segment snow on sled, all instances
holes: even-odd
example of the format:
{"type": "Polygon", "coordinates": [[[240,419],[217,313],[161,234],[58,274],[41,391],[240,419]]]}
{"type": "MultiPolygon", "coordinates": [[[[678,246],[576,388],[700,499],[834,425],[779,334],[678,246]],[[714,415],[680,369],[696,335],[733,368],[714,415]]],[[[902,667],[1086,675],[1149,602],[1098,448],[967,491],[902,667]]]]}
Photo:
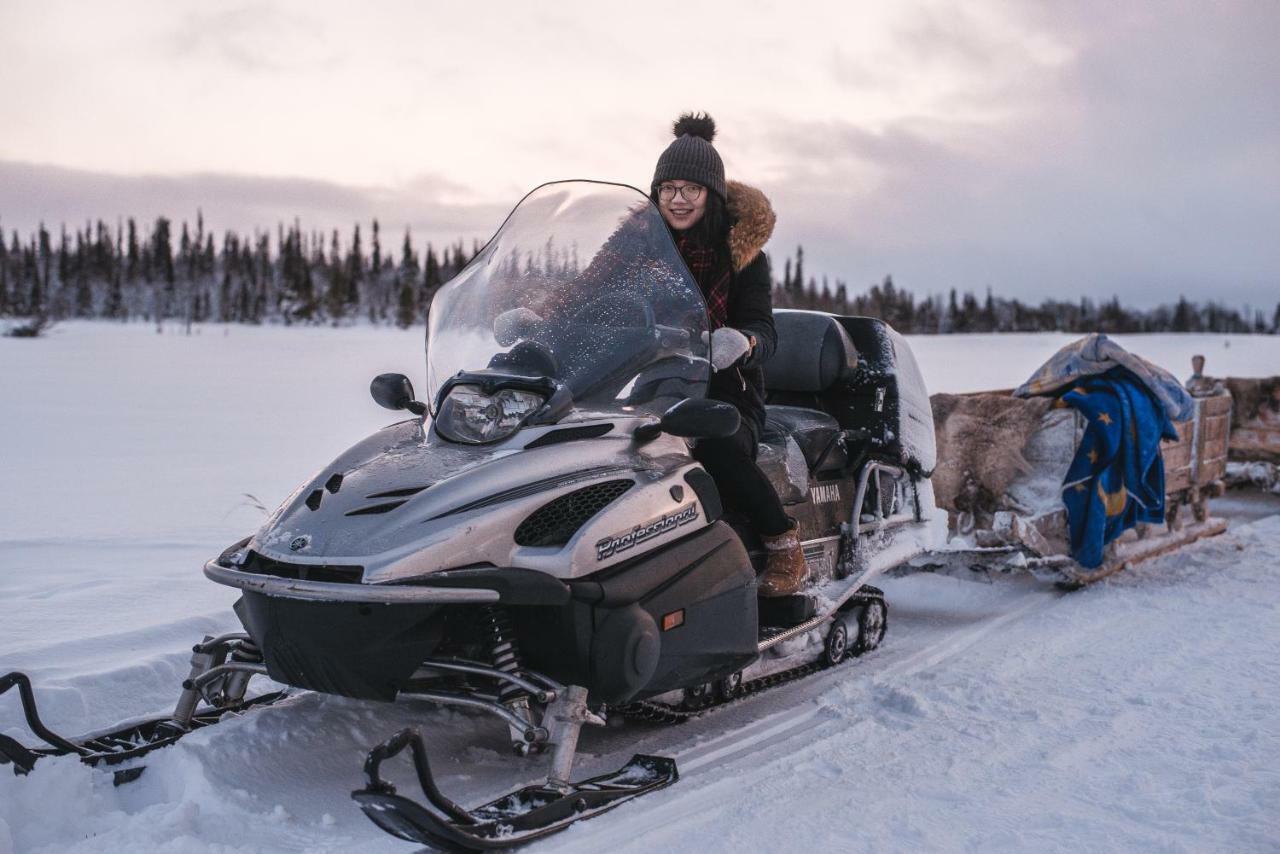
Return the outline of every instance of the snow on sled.
{"type": "MultiPolygon", "coordinates": [[[[441,792],[420,738],[405,730],[372,749],[365,766],[367,783],[351,795],[377,826],[410,842],[466,848],[508,846],[546,835],[676,781],[674,759],[639,755],[616,771],[575,782],[571,777],[581,729],[617,717],[667,724],[858,657],[880,645],[888,622],[884,595],[868,582],[941,541],[946,522],[933,500],[934,432],[926,389],[906,341],[880,320],[805,312],[777,312],[779,348],[765,368],[768,422],[761,438],[761,463],[798,524],[811,582],[795,596],[757,600],[757,573],[764,561],[759,537],[725,509],[715,481],[691,455],[690,440],[733,435],[740,425],[736,407],[706,398],[711,371],[706,305],[654,204],[636,188],[590,181],[546,184],[526,196],[476,258],[434,297],[427,343],[427,402],[418,402],[407,376],[384,373],[370,387],[378,404],[410,415],[358,443],[297,489],[258,531],[204,565],[207,578],[241,592],[234,610],[246,631],[201,645],[172,722],[152,725],[139,750],[168,744],[204,721],[192,709],[201,698],[215,711],[246,711],[248,681],[257,674],[296,688],[373,702],[413,699],[489,714],[518,755],[549,754],[546,779],[469,809],[441,792]],[[382,764],[408,749],[426,802],[396,793],[379,773],[382,764]]],[[[53,751],[80,753],[88,744],[54,741],[47,749],[0,743],[26,767],[53,751]]],[[[22,676],[24,710],[35,721],[35,698],[22,676]]]]}
{"type": "Polygon", "coordinates": [[[1274,466],[1280,465],[1280,375],[1266,378],[1227,378],[1224,383],[1234,402],[1229,452],[1231,461],[1268,463],[1274,466]]]}
{"type": "Polygon", "coordinates": [[[1070,346],[1096,356],[1100,339],[1108,359],[1092,373],[1073,372],[1076,366],[1051,363],[1016,395],[1011,391],[932,396],[940,462],[933,478],[938,504],[949,512],[949,548],[913,559],[911,567],[967,576],[1026,571],[1070,589],[1094,582],[1132,565],[1226,530],[1226,522],[1209,514],[1209,499],[1223,493],[1231,419],[1231,396],[1222,390],[1191,398],[1165,372],[1128,354],[1117,369],[1116,345],[1096,335],[1070,346]],[[1103,429],[1113,421],[1106,412],[1090,409],[1083,398],[1109,393],[1108,380],[1116,377],[1130,399],[1148,397],[1152,416],[1147,422],[1134,417],[1112,448],[1117,458],[1142,456],[1137,446],[1145,439],[1155,457],[1141,474],[1155,494],[1142,495],[1128,482],[1105,484],[1089,475],[1086,459],[1105,451],[1105,441],[1095,450],[1091,430],[1103,429]],[[1094,500],[1096,517],[1120,529],[1117,517],[1128,510],[1137,518],[1119,530],[1096,530],[1093,557],[1082,565],[1080,536],[1073,539],[1068,489],[1094,500]],[[1166,397],[1162,400],[1146,391],[1138,369],[1155,377],[1166,397]],[[1161,409],[1170,416],[1161,435],[1161,409]]]}
{"type": "Polygon", "coordinates": [[[1228,467],[1226,479],[1229,488],[1244,487],[1256,488],[1280,494],[1280,375],[1262,378],[1240,378],[1230,377],[1223,380],[1203,378],[1204,385],[1229,390],[1233,404],[1228,467]]]}

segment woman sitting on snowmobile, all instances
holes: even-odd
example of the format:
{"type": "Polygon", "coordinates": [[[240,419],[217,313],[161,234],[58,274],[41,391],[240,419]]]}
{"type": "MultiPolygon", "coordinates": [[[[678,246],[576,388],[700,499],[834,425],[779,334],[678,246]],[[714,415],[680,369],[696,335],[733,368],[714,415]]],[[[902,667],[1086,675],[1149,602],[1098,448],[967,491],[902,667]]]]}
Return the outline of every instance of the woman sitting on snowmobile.
{"type": "Polygon", "coordinates": [[[776,217],[767,198],[758,190],[736,181],[726,181],[723,162],[712,144],[716,129],[710,115],[683,114],[672,127],[676,138],[659,157],[651,184],[651,193],[705,299],[711,328],[712,377],[708,397],[734,404],[742,414],[741,427],[732,438],[698,440],[693,455],[716,481],[726,506],[745,514],[767,549],[767,567],[759,582],[760,596],[786,596],[798,591],[808,575],[794,521],[785,514],[779,495],[755,461],[765,418],[763,365],[772,355],[778,343],[773,320],[769,260],[761,250],[771,235],[776,217]]]}

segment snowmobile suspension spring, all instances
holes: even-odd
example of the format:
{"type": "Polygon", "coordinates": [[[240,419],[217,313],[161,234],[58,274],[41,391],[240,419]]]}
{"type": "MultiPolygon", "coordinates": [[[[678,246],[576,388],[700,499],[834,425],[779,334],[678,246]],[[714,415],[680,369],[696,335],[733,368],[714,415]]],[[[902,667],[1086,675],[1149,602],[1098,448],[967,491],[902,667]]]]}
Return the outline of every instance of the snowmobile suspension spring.
{"type": "MultiPolygon", "coordinates": [[[[230,675],[224,684],[221,694],[222,704],[234,704],[242,701],[246,693],[252,673],[245,671],[240,671],[230,675]]],[[[230,660],[235,663],[263,665],[264,660],[261,650],[251,641],[243,641],[231,651],[230,660]]]]}
{"type": "MultiPolygon", "coordinates": [[[[499,606],[491,606],[485,610],[484,618],[489,635],[491,659],[494,667],[500,671],[519,675],[523,668],[510,617],[506,609],[499,606]]],[[[525,695],[524,691],[511,683],[503,682],[498,699],[503,704],[525,695]]]]}
{"type": "Polygon", "coordinates": [[[244,641],[231,651],[230,657],[232,661],[251,663],[262,663],[264,659],[260,648],[248,641],[244,641]]]}

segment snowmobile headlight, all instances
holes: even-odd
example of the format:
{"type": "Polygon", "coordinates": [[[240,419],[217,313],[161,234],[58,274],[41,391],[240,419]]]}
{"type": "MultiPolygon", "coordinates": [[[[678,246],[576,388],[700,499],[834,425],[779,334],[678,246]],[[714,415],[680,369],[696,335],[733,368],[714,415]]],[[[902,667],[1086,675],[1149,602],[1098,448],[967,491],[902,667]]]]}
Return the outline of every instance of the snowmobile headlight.
{"type": "Polygon", "coordinates": [[[478,386],[462,384],[453,387],[443,401],[436,419],[436,429],[449,440],[472,444],[487,443],[504,439],[518,430],[525,418],[542,406],[546,398],[537,393],[514,389],[503,389],[491,395],[484,393],[478,386]]]}

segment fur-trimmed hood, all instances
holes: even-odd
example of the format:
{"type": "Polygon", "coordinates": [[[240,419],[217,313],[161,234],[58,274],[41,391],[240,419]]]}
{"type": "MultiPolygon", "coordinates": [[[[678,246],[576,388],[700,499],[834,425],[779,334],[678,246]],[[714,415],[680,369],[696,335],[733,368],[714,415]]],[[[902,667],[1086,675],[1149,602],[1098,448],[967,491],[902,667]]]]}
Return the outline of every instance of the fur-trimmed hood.
{"type": "Polygon", "coordinates": [[[734,223],[730,230],[728,241],[735,273],[745,269],[759,254],[772,235],[776,220],[776,216],[768,199],[762,191],[739,181],[729,180],[727,184],[727,210],[734,223]]]}

